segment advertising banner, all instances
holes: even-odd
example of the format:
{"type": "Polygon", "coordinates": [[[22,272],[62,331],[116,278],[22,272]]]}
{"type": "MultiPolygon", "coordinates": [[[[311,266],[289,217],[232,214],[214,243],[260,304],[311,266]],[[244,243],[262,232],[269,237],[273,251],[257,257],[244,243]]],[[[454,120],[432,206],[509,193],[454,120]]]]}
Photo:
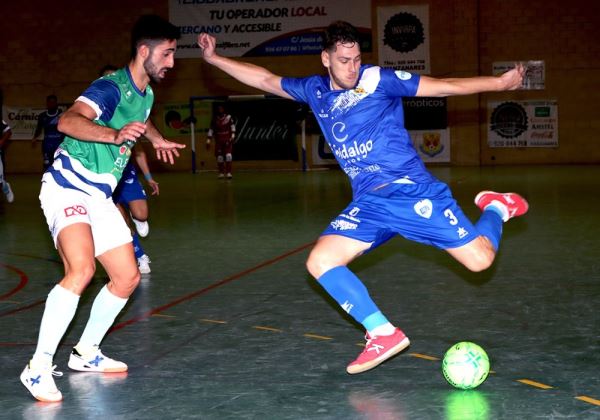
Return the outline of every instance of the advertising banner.
{"type": "MultiPolygon", "coordinates": [[[[545,62],[542,60],[528,60],[530,61],[520,62],[526,67],[526,71],[521,88],[524,90],[541,90],[545,89],[545,62]]],[[[499,75],[515,67],[516,62],[493,62],[492,73],[495,76],[499,75]]]]}
{"type": "Polygon", "coordinates": [[[236,161],[253,160],[289,160],[298,161],[298,151],[296,141],[298,130],[299,104],[292,101],[281,99],[266,100],[230,101],[226,103],[226,110],[234,119],[236,130],[233,152],[236,161]]]}
{"type": "Polygon", "coordinates": [[[45,108],[36,108],[24,106],[23,107],[13,106],[3,106],[2,118],[10,127],[12,131],[11,140],[32,140],[33,138],[38,119],[39,114],[45,111],[45,108]]]}
{"type": "Polygon", "coordinates": [[[377,7],[377,36],[379,60],[379,65],[383,67],[389,67],[414,73],[425,74],[430,74],[429,10],[429,5],[407,5],[384,7],[377,7]]]}
{"type": "Polygon", "coordinates": [[[556,100],[530,100],[526,101],[510,101],[504,102],[492,101],[488,102],[488,146],[493,147],[558,147],[558,113],[556,100]]]}
{"type": "Polygon", "coordinates": [[[367,0],[349,0],[336,2],[321,0],[273,0],[267,1],[245,0],[234,1],[200,0],[169,0],[169,21],[180,28],[181,36],[176,54],[177,58],[201,57],[197,42],[198,35],[203,32],[213,35],[217,40],[217,49],[220,54],[231,57],[317,54],[321,52],[322,31],[334,20],[343,20],[350,22],[359,29],[361,36],[361,47],[364,52],[372,50],[371,26],[371,2],[367,0]]]}

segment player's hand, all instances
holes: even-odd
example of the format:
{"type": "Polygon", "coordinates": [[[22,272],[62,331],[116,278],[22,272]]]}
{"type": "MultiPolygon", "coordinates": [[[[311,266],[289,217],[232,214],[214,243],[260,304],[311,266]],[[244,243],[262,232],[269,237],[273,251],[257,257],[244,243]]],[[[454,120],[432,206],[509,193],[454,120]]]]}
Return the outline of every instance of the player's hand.
{"type": "Polygon", "coordinates": [[[502,74],[500,77],[505,87],[505,90],[515,90],[521,87],[523,82],[527,68],[521,63],[517,63],[514,68],[502,74]]]}
{"type": "Polygon", "coordinates": [[[201,50],[202,57],[207,61],[215,55],[216,43],[216,38],[206,33],[202,33],[197,37],[197,42],[201,50]]]}
{"type": "Polygon", "coordinates": [[[159,184],[153,179],[151,179],[147,181],[148,184],[152,190],[151,196],[152,195],[159,195],[159,184]]]}
{"type": "Polygon", "coordinates": [[[117,131],[117,135],[114,140],[114,144],[121,144],[127,141],[137,141],[137,139],[145,133],[146,129],[146,124],[136,121],[127,124],[117,131]]]}
{"type": "Polygon", "coordinates": [[[164,139],[156,140],[152,141],[153,146],[156,150],[156,155],[158,159],[166,163],[174,164],[174,158],[180,156],[178,149],[182,149],[186,147],[185,145],[167,140],[163,138],[164,139]]]}

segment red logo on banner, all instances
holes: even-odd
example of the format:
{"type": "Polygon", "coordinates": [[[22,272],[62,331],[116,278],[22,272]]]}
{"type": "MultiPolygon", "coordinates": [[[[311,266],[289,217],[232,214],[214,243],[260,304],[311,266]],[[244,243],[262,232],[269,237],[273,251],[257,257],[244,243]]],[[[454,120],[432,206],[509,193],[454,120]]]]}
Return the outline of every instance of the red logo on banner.
{"type": "Polygon", "coordinates": [[[68,207],[64,209],[65,215],[67,217],[69,217],[77,215],[84,215],[88,214],[86,208],[80,205],[76,205],[74,206],[68,207]]]}

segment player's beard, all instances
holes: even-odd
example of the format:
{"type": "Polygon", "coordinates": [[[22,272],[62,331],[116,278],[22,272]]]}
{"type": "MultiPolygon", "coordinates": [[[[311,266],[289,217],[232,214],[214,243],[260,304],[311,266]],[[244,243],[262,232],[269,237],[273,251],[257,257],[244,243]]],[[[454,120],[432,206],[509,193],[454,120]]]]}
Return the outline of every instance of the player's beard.
{"type": "Polygon", "coordinates": [[[146,72],[152,82],[156,83],[160,83],[164,77],[164,74],[162,77],[161,74],[164,70],[165,73],[169,68],[165,68],[159,69],[151,60],[151,55],[145,59],[143,65],[146,72]]]}
{"type": "Polygon", "coordinates": [[[329,71],[330,76],[336,85],[344,89],[348,90],[353,89],[356,85],[358,78],[356,78],[351,82],[346,82],[339,78],[335,72],[330,68],[329,71]]]}

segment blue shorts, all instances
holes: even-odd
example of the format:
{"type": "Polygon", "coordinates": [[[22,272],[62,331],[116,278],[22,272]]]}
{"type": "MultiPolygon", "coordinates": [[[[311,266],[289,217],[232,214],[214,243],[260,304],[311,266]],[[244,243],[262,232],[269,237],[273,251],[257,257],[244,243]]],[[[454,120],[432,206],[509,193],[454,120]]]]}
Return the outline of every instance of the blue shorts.
{"type": "Polygon", "coordinates": [[[343,212],[332,221],[322,235],[340,235],[371,244],[372,250],[398,234],[407,239],[442,249],[456,248],[468,243],[480,235],[476,228],[464,214],[453,197],[448,186],[441,182],[427,184],[401,184],[391,183],[379,189],[365,194],[345,208],[343,212]]]}
{"type": "Polygon", "coordinates": [[[129,202],[137,200],[146,200],[147,198],[146,194],[138,178],[136,177],[129,177],[131,178],[122,179],[115,190],[113,194],[113,203],[127,205],[129,202]]]}

